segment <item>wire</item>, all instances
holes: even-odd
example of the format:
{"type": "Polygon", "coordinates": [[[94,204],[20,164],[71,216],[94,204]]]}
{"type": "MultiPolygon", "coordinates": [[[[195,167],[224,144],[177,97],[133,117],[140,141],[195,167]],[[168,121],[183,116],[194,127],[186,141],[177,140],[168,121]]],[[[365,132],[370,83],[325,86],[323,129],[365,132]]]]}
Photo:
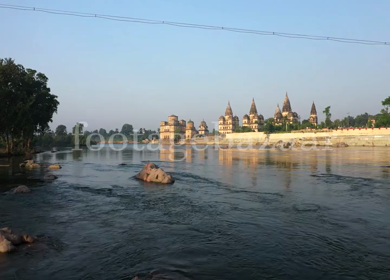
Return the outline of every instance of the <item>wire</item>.
{"type": "Polygon", "coordinates": [[[177,27],[221,31],[268,36],[274,36],[297,39],[316,40],[320,40],[354,44],[390,46],[390,42],[369,40],[324,36],[300,34],[279,32],[257,30],[226,27],[207,25],[188,23],[165,21],[130,17],[110,15],[87,13],[63,10],[59,10],[24,6],[4,4],[0,4],[0,8],[5,9],[9,9],[25,11],[39,12],[60,15],[90,18],[96,18],[115,21],[146,24],[157,25],[165,25],[177,27]]]}

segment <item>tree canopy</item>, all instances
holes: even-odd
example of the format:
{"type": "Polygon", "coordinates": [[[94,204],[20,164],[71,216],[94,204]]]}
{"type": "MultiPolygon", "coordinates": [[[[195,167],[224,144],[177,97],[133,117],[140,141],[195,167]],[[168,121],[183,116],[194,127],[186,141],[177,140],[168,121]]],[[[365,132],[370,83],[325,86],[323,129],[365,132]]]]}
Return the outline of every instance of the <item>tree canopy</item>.
{"type": "Polygon", "coordinates": [[[0,115],[0,136],[6,144],[6,149],[8,153],[13,153],[17,151],[25,151],[31,148],[30,144],[35,134],[43,133],[49,130],[49,124],[52,120],[53,114],[57,112],[59,103],[56,96],[50,93],[50,89],[47,84],[49,79],[42,73],[40,73],[35,70],[26,68],[19,64],[16,64],[14,60],[9,58],[5,59],[0,59],[0,98],[1,102],[0,115]]]}

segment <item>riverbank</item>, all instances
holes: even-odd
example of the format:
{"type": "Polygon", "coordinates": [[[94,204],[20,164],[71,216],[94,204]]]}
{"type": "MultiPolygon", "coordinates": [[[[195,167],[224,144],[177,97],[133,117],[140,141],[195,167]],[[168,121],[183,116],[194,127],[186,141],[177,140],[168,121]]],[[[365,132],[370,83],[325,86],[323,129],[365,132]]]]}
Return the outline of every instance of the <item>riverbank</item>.
{"type": "Polygon", "coordinates": [[[327,146],[332,147],[338,145],[338,143],[344,143],[349,146],[358,147],[376,146],[381,147],[386,147],[390,146],[390,129],[382,128],[376,128],[372,129],[354,129],[336,130],[324,132],[308,131],[299,131],[288,133],[267,134],[263,132],[235,133],[229,134],[222,136],[211,136],[195,139],[191,144],[204,145],[240,145],[273,146],[281,142],[285,143],[289,142],[294,144],[294,146],[327,146]]]}

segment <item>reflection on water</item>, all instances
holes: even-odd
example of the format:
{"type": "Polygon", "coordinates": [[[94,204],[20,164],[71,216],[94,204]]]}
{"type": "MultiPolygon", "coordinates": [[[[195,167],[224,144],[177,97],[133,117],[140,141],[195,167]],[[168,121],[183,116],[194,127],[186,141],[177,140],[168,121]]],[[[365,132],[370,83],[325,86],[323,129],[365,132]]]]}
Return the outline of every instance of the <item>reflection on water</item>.
{"type": "MultiPolygon", "coordinates": [[[[142,145],[137,148],[130,147],[121,151],[114,151],[106,147],[99,151],[59,149],[57,153],[48,152],[36,155],[35,160],[45,165],[59,162],[64,168],[52,172],[60,177],[55,182],[30,184],[33,193],[25,195],[0,195],[0,227],[8,226],[41,236],[39,243],[6,256],[0,256],[0,279],[131,279],[135,274],[145,275],[151,272],[173,279],[386,279],[390,272],[390,242],[387,237],[390,230],[390,170],[389,166],[390,148],[355,148],[309,151],[270,151],[226,149],[222,150],[211,148],[200,150],[187,146],[164,147],[162,151],[142,149],[142,145]],[[155,162],[175,177],[176,183],[167,187],[135,181],[134,176],[149,161],[155,162]]],[[[0,168],[0,192],[10,188],[22,178],[44,175],[44,168],[22,173],[18,166],[22,159],[1,159],[0,165],[10,165],[0,168]]]]}

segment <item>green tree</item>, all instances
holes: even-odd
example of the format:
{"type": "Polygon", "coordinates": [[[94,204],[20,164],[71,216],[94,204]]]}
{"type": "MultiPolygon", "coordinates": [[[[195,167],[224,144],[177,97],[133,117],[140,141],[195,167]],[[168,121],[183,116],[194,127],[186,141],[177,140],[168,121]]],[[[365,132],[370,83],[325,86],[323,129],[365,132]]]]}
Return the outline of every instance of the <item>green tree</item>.
{"type": "Polygon", "coordinates": [[[174,140],[175,143],[179,142],[181,138],[181,131],[180,129],[176,129],[175,131],[174,140]]]}
{"type": "Polygon", "coordinates": [[[382,104],[385,108],[387,114],[389,113],[390,101],[390,95],[389,97],[382,101],[382,104]]]}
{"type": "Polygon", "coordinates": [[[57,127],[55,131],[55,134],[59,136],[63,136],[67,135],[67,129],[65,125],[61,125],[57,126],[57,127]]]}
{"type": "Polygon", "coordinates": [[[102,128],[100,128],[98,133],[104,137],[106,140],[108,135],[106,130],[102,128]]]}
{"type": "Polygon", "coordinates": [[[25,69],[22,65],[18,65],[11,59],[0,59],[0,98],[1,102],[0,117],[0,136],[6,143],[6,149],[10,154],[19,151],[27,151],[31,148],[31,144],[34,136],[45,133],[49,128],[48,124],[52,121],[53,114],[56,113],[59,103],[56,96],[50,93],[50,89],[47,85],[48,79],[45,75],[32,69],[25,69]]]}
{"type": "Polygon", "coordinates": [[[332,124],[331,119],[331,115],[330,110],[331,106],[328,106],[328,108],[327,106],[323,112],[324,113],[326,118],[325,120],[325,124],[327,127],[331,127],[332,124]]]}
{"type": "Polygon", "coordinates": [[[368,113],[363,113],[365,114],[358,115],[354,120],[354,126],[357,127],[364,127],[366,126],[370,116],[369,115],[368,113]]]}
{"type": "Polygon", "coordinates": [[[241,127],[236,128],[235,132],[237,133],[252,132],[254,131],[249,127],[245,126],[241,126],[241,127]]]}
{"type": "Polygon", "coordinates": [[[125,124],[122,126],[121,133],[124,134],[126,136],[131,136],[129,135],[133,134],[133,126],[130,124],[125,124]]]}
{"type": "Polygon", "coordinates": [[[275,127],[273,123],[275,121],[271,118],[266,120],[263,128],[264,133],[269,134],[274,132],[275,131],[275,127]]]}

